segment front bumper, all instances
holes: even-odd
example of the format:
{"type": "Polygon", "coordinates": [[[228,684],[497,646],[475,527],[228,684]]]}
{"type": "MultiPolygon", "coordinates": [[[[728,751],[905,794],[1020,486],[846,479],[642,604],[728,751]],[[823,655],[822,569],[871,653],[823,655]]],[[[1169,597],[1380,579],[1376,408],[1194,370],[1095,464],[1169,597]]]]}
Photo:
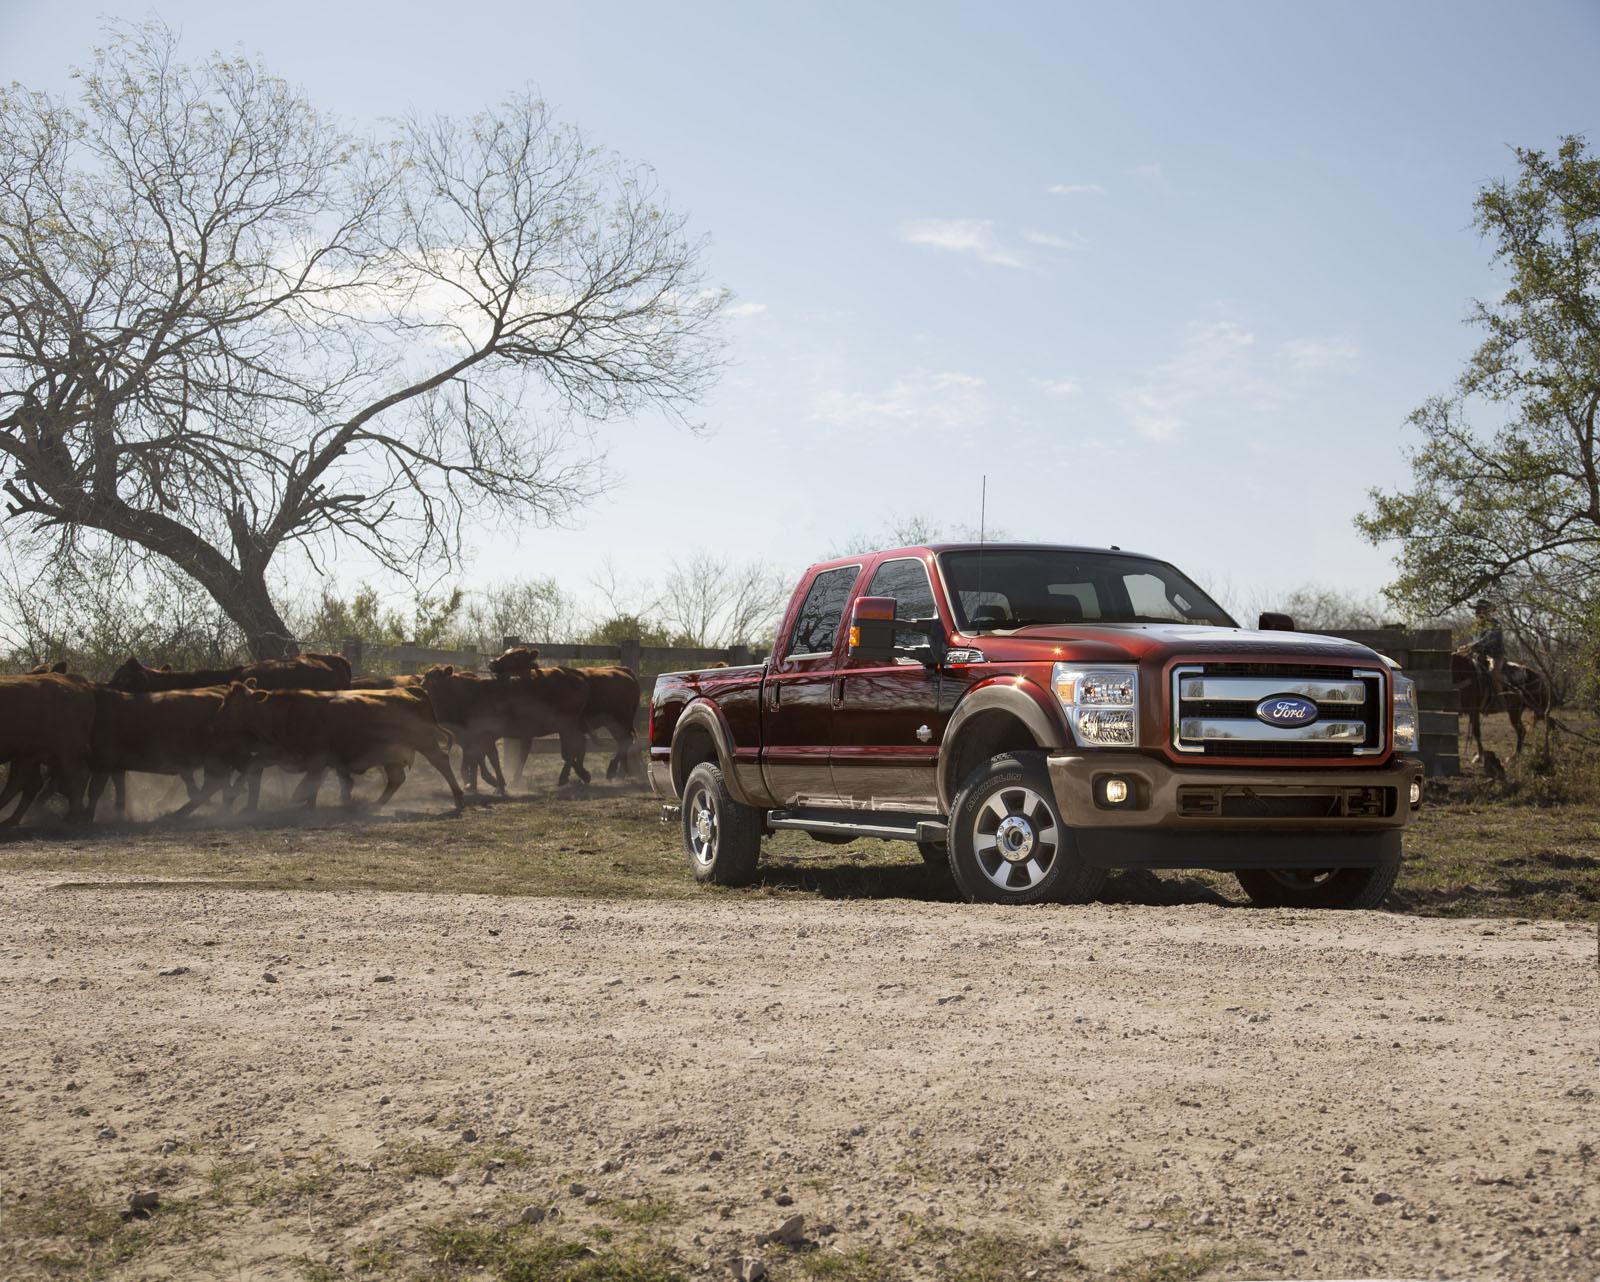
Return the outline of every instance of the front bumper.
{"type": "Polygon", "coordinates": [[[1179,768],[1142,754],[1104,752],[1052,755],[1047,763],[1055,798],[1082,856],[1092,864],[1109,868],[1312,869],[1373,866],[1398,851],[1403,829],[1413,815],[1412,784],[1420,791],[1423,769],[1419,760],[1397,759],[1386,767],[1291,771],[1179,768]],[[1130,796],[1122,806],[1108,805],[1103,786],[1108,779],[1124,780],[1130,796]]]}

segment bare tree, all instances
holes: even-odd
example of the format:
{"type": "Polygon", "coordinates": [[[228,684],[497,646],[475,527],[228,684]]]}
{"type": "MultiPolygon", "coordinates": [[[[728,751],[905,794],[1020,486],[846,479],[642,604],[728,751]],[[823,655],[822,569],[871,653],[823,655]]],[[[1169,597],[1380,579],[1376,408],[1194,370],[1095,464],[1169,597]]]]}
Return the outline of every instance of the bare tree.
{"type": "Polygon", "coordinates": [[[702,553],[685,562],[674,562],[653,613],[672,632],[682,637],[687,644],[698,646],[725,646],[763,641],[775,626],[778,613],[788,596],[789,580],[764,562],[737,563],[702,553]]]}
{"type": "Polygon", "coordinates": [[[494,585],[475,595],[467,605],[466,624],[474,644],[487,651],[496,650],[506,636],[517,636],[526,641],[565,642],[579,631],[577,604],[553,577],[541,577],[494,585]]]}
{"type": "Polygon", "coordinates": [[[204,587],[261,656],[282,652],[290,638],[268,586],[274,557],[298,551],[314,566],[351,543],[393,571],[457,563],[467,514],[552,521],[593,495],[605,478],[588,426],[654,406],[681,417],[716,375],[719,293],[702,288],[699,245],[660,198],[649,175],[597,150],[526,95],[468,121],[408,119],[382,140],[346,134],[290,87],[239,55],[180,65],[171,33],[155,24],[117,29],[80,77],[76,102],[16,87],[0,92],[0,470],[10,518],[49,535],[57,564],[107,542],[167,561],[204,587]]]}

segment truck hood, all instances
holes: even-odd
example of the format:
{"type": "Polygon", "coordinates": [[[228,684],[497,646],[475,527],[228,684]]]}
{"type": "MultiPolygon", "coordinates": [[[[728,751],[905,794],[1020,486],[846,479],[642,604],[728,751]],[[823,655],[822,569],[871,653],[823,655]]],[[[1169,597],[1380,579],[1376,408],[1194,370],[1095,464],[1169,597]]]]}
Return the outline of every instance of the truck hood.
{"type": "Polygon", "coordinates": [[[1011,632],[983,632],[971,640],[991,660],[1014,662],[1056,660],[1099,662],[1163,660],[1168,657],[1211,657],[1239,661],[1298,662],[1310,663],[1352,661],[1370,664],[1381,657],[1364,645],[1339,638],[1306,633],[1170,624],[1132,624],[1110,625],[1062,624],[1027,627],[1011,632]]]}

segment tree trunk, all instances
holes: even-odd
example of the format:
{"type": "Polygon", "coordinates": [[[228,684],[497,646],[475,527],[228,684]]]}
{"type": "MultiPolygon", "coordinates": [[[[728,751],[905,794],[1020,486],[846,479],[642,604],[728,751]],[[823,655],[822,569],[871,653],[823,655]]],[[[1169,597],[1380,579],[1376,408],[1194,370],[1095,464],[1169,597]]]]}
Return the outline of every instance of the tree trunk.
{"type": "Polygon", "coordinates": [[[256,659],[270,659],[290,657],[298,651],[298,645],[271,599],[263,577],[245,573],[237,575],[232,584],[205,583],[208,591],[227,615],[242,631],[251,654],[256,659]]]}

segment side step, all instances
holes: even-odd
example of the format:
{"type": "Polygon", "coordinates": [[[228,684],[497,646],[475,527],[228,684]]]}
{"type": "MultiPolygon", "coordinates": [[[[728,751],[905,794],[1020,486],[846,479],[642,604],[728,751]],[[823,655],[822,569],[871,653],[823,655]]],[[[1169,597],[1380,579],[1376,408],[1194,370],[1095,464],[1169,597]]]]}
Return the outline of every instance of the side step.
{"type": "Polygon", "coordinates": [[[899,816],[880,812],[818,811],[770,811],[767,817],[767,828],[774,830],[793,830],[840,837],[858,837],[942,844],[946,837],[946,824],[941,820],[922,819],[914,815],[899,816]]]}

